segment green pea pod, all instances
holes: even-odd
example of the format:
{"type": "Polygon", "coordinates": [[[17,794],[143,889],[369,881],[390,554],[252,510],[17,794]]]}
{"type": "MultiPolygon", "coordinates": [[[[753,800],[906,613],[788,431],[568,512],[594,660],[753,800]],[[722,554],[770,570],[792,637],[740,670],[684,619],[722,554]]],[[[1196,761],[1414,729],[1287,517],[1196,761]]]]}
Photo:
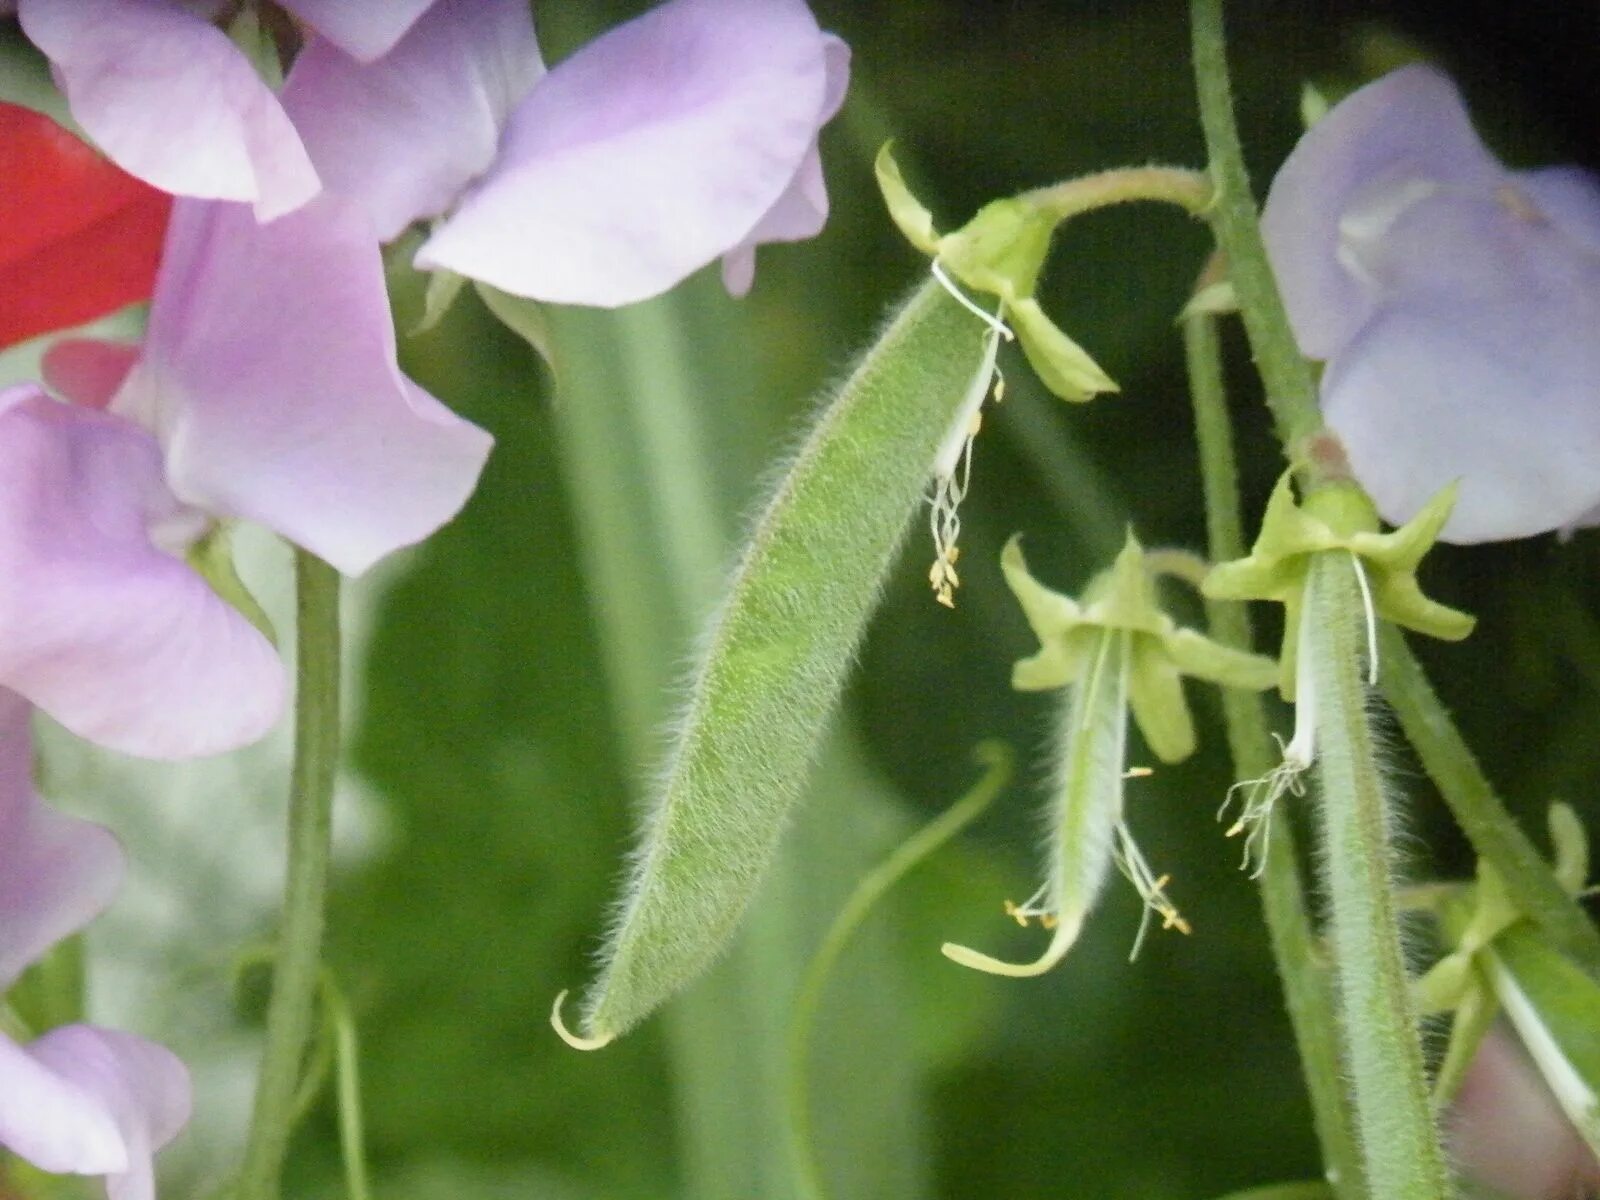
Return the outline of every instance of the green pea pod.
{"type": "Polygon", "coordinates": [[[756,522],[700,649],[620,909],[602,955],[600,976],[583,1005],[582,1037],[567,1040],[585,1048],[598,1047],[637,1023],[711,962],[730,936],[769,862],[910,518],[921,506],[940,447],[965,408],[990,385],[993,334],[938,284],[930,280],[910,297],[816,421],[756,522]]]}
{"type": "Polygon", "coordinates": [[[1503,932],[1484,952],[1493,989],[1566,1115],[1590,1147],[1600,1154],[1600,1011],[1600,984],[1559,952],[1542,941],[1536,928],[1524,921],[1503,932]]]}

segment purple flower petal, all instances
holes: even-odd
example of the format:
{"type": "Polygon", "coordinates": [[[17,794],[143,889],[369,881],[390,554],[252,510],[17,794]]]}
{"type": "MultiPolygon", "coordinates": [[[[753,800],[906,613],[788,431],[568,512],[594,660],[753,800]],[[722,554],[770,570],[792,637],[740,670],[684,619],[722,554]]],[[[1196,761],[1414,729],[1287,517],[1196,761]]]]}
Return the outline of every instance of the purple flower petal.
{"type": "Polygon", "coordinates": [[[189,201],[175,205],[149,320],[145,351],[112,406],[156,431],[167,453],[167,479],[175,495],[211,514],[241,517],[264,524],[349,574],[359,574],[386,554],[426,537],[457,512],[474,487],[493,439],[458,417],[400,373],[378,245],[363,214],[329,192],[303,208],[269,225],[259,225],[243,206],[189,201]]]}
{"type": "Polygon", "coordinates": [[[115,838],[101,826],[57,813],[40,802],[32,781],[33,749],[30,722],[32,707],[18,695],[0,687],[0,993],[10,986],[25,968],[56,942],[80,930],[110,903],[123,877],[123,855],[115,838]]]}
{"type": "Polygon", "coordinates": [[[78,735],[118,750],[153,758],[181,758],[218,752],[255,740],[275,722],[284,701],[283,669],[273,648],[249,622],[221,599],[177,556],[203,528],[204,518],[182,506],[163,483],[160,449],[149,433],[118,417],[55,403],[36,388],[24,385],[0,393],[0,560],[0,685],[18,692],[78,735]]]}
{"type": "Polygon", "coordinates": [[[418,266],[453,270],[515,294],[553,302],[616,306],[652,297],[744,241],[792,183],[816,135],[828,90],[828,44],[802,0],[673,0],[601,37],[550,71],[512,114],[495,167],[421,249],[418,266]]]}
{"type": "Polygon", "coordinates": [[[1600,176],[1582,167],[1556,166],[1515,173],[1513,178],[1518,189],[1526,193],[1542,216],[1565,236],[1596,252],[1600,252],[1600,176]]]}
{"type": "Polygon", "coordinates": [[[1600,325],[1600,266],[1595,266],[1586,287],[1499,297],[1432,295],[1387,305],[1330,365],[1322,383],[1324,418],[1344,441],[1355,474],[1390,523],[1403,523],[1448,482],[1460,480],[1460,494],[1443,536],[1452,542],[1476,542],[1528,536],[1574,523],[1600,504],[1600,406],[1595,403],[1596,380],[1600,380],[1600,343],[1589,332],[1600,325]]]}
{"type": "MultiPolygon", "coordinates": [[[[819,148],[815,137],[791,182],[781,196],[738,245],[723,255],[723,282],[729,293],[737,297],[747,294],[753,281],[756,247],[766,243],[803,241],[819,234],[825,225],[829,207],[819,148]]],[[[819,130],[840,110],[849,82],[850,48],[841,39],[825,34],[824,41],[827,86],[817,124],[819,130]]]]}
{"type": "Polygon", "coordinates": [[[80,1025],[58,1028],[22,1048],[0,1038],[0,1143],[39,1167],[50,1172],[106,1176],[108,1200],[154,1200],[152,1154],[170,1141],[188,1120],[191,1105],[189,1075],[181,1062],[165,1048],[132,1035],[80,1025]]]}
{"type": "Polygon", "coordinates": [[[443,214],[495,158],[501,130],[512,107],[542,75],[543,69],[527,0],[441,0],[383,59],[366,66],[329,41],[314,39],[300,54],[285,86],[282,103],[293,118],[324,184],[365,207],[381,240],[393,240],[414,220],[443,214]]]}
{"type": "MultiPolygon", "coordinates": [[[[350,0],[281,0],[285,7],[350,56],[362,62],[370,62],[388,53],[436,0],[383,0],[377,3],[354,3],[350,0]]],[[[520,6],[526,11],[529,7],[525,2],[520,6]]]]}
{"type": "Polygon", "coordinates": [[[1394,72],[1348,96],[1303,136],[1273,181],[1262,216],[1262,231],[1300,347],[1310,358],[1329,359],[1367,321],[1376,306],[1372,286],[1347,267],[1347,243],[1377,240],[1405,209],[1440,186],[1491,190],[1508,176],[1478,139],[1457,90],[1447,77],[1431,67],[1415,65],[1394,72]]]}
{"type": "Polygon", "coordinates": [[[315,195],[320,185],[302,144],[274,95],[223,33],[176,0],[22,0],[18,10],[26,35],[50,58],[75,119],[112,160],[130,173],[163,190],[179,195],[252,202],[263,221],[293,210],[315,195]]]}

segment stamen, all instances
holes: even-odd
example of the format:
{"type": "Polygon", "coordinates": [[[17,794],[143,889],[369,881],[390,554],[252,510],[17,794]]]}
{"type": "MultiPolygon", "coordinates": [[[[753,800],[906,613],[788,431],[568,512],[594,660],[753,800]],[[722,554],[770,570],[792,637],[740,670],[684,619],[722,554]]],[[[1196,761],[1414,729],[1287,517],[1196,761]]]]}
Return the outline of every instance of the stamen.
{"type": "Polygon", "coordinates": [[[1130,955],[1130,961],[1136,959],[1141,948],[1152,916],[1160,916],[1163,929],[1175,929],[1188,936],[1193,929],[1164,891],[1170,881],[1170,875],[1156,876],[1134,841],[1125,823],[1117,825],[1114,853],[1117,866],[1139,894],[1145,907],[1130,955]]]}
{"type": "Polygon", "coordinates": [[[1351,559],[1363,601],[1368,657],[1368,685],[1375,687],[1378,682],[1379,661],[1375,607],[1364,566],[1356,554],[1351,551],[1351,559]]]}
{"type": "Polygon", "coordinates": [[[565,988],[555,998],[551,1012],[550,1021],[553,1029],[564,1042],[571,1048],[582,1051],[592,1051],[601,1049],[611,1043],[615,1038],[614,1034],[606,1033],[586,1037],[572,1033],[565,1024],[561,1014],[561,1009],[568,992],[565,988]]]}
{"type": "Polygon", "coordinates": [[[1014,340],[1014,334],[998,315],[988,313],[972,301],[946,274],[936,258],[931,265],[932,274],[946,291],[960,304],[989,326],[995,335],[1009,341],[1014,340]]]}
{"type": "Polygon", "coordinates": [[[1217,820],[1222,820],[1237,793],[1243,796],[1237,817],[1224,834],[1231,838],[1244,833],[1244,849],[1239,869],[1249,871],[1251,878],[1259,878],[1265,868],[1270,844],[1270,824],[1276,804],[1284,794],[1303,796],[1305,791],[1303,773],[1306,768],[1292,759],[1281,738],[1274,735],[1284,759],[1266,775],[1236,783],[1230,787],[1217,813],[1217,820]]]}

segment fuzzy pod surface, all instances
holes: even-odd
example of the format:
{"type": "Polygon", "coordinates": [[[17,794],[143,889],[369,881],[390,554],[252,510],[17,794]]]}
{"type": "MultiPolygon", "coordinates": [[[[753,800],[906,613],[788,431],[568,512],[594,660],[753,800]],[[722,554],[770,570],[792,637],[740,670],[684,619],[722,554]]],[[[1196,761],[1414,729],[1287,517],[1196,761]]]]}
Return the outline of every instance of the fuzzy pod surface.
{"type": "Polygon", "coordinates": [[[816,420],[753,527],[699,651],[616,919],[602,953],[600,973],[583,1006],[582,1033],[598,1043],[627,1031],[709,964],[731,936],[774,851],[910,520],[921,506],[938,450],[975,387],[987,387],[985,326],[931,279],[910,296],[816,420]]]}

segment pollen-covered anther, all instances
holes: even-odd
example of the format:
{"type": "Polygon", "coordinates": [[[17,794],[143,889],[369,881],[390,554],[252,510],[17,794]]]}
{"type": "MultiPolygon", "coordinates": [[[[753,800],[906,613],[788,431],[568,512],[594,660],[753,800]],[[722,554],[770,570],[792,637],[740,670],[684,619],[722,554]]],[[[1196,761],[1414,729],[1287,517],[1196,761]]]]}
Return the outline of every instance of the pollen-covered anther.
{"type": "Polygon", "coordinates": [[[1146,766],[1137,766],[1127,768],[1123,774],[1123,779],[1128,780],[1146,778],[1154,775],[1154,768],[1146,766]]]}
{"type": "Polygon", "coordinates": [[[1169,874],[1156,876],[1136,844],[1125,824],[1119,824],[1115,832],[1115,860],[1119,869],[1132,885],[1144,903],[1145,909],[1130,955],[1130,961],[1137,957],[1152,916],[1160,917],[1163,929],[1175,929],[1186,936],[1192,933],[1192,927],[1165,892],[1171,878],[1169,874]]]}

